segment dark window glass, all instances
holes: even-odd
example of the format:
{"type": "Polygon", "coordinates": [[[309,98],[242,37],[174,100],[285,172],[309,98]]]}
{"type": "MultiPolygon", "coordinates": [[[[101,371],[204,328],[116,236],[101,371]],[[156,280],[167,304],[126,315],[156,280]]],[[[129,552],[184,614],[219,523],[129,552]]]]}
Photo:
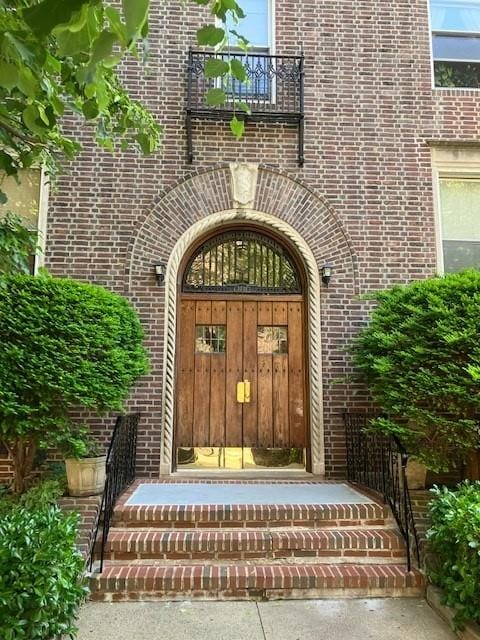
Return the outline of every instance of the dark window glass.
{"type": "Polygon", "coordinates": [[[223,325],[196,325],[196,352],[203,353],[225,353],[226,349],[226,327],[223,325]]]}

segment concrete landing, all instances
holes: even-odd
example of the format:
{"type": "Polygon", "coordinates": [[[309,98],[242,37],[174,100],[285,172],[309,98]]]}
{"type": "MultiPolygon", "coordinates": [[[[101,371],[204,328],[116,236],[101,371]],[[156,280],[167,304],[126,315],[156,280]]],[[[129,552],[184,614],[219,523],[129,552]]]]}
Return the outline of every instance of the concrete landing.
{"type": "Polygon", "coordinates": [[[354,600],[288,601],[268,602],[211,602],[89,603],[80,611],[78,640],[206,640],[310,640],[318,638],[329,640],[455,640],[456,636],[422,599],[360,599],[354,600]]]}
{"type": "Polygon", "coordinates": [[[277,504],[369,504],[373,501],[346,484],[289,482],[259,483],[224,483],[220,482],[210,483],[151,483],[139,485],[126,503],[127,506],[154,505],[196,505],[245,504],[254,505],[277,504]]]}

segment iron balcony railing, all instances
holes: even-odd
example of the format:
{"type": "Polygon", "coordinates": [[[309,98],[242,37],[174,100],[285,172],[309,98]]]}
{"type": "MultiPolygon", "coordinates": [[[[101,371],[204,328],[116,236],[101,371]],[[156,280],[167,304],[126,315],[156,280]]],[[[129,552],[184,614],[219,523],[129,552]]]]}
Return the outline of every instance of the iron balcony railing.
{"type": "Polygon", "coordinates": [[[255,52],[245,54],[233,52],[216,53],[190,50],[188,62],[187,119],[188,155],[189,163],[193,160],[192,119],[229,120],[234,112],[236,102],[241,101],[248,106],[249,114],[237,109],[236,116],[249,121],[263,121],[287,123],[296,126],[298,130],[298,164],[303,166],[304,118],[304,55],[294,56],[269,55],[255,52]],[[242,82],[232,77],[218,78],[207,77],[205,73],[205,64],[213,58],[228,62],[235,59],[241,62],[246,71],[246,80],[242,82]],[[227,103],[210,107],[206,102],[207,91],[214,88],[221,88],[227,96],[227,103]]]}
{"type": "Polygon", "coordinates": [[[406,467],[408,460],[408,454],[402,446],[394,437],[390,437],[378,432],[372,433],[368,431],[369,420],[376,416],[366,413],[344,412],[344,421],[346,433],[347,455],[347,481],[357,484],[381,494],[385,502],[391,509],[406,544],[408,567],[409,572],[414,558],[420,566],[420,550],[406,475],[406,467]]]}
{"type": "Polygon", "coordinates": [[[90,570],[92,570],[95,554],[95,547],[100,527],[102,528],[102,537],[100,545],[100,563],[99,572],[103,572],[104,555],[115,506],[117,499],[135,479],[137,440],[139,414],[118,416],[107,454],[106,481],[99,516],[95,533],[93,537],[90,558],[90,570]]]}

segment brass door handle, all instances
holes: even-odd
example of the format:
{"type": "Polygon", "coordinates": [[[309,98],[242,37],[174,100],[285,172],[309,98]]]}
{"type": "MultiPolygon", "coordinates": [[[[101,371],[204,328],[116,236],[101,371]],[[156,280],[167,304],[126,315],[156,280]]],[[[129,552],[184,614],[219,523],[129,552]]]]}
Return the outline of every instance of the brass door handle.
{"type": "Polygon", "coordinates": [[[251,384],[249,380],[245,380],[237,383],[237,403],[251,403],[251,384]]]}

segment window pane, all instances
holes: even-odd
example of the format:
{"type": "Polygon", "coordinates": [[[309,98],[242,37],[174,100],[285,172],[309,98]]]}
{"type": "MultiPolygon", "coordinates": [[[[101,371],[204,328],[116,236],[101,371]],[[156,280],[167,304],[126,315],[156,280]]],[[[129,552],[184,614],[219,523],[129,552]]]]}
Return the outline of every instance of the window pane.
{"type": "Polygon", "coordinates": [[[468,268],[480,268],[480,242],[456,241],[443,241],[444,272],[453,272],[468,268]]]}
{"type": "Polygon", "coordinates": [[[480,241],[480,180],[468,179],[446,179],[440,179],[440,202],[442,221],[442,236],[444,240],[455,240],[480,241]]]}
{"type": "Polygon", "coordinates": [[[257,336],[257,350],[259,354],[288,354],[288,344],[287,327],[282,326],[278,327],[272,326],[259,326],[257,336]]]}
{"type": "Polygon", "coordinates": [[[434,67],[435,73],[435,87],[450,87],[480,88],[480,62],[463,62],[435,61],[434,67]]]}
{"type": "Polygon", "coordinates": [[[240,5],[246,14],[246,18],[240,21],[238,25],[233,24],[231,19],[226,22],[229,29],[233,29],[248,39],[251,45],[257,47],[264,47],[268,48],[270,46],[269,37],[269,29],[268,0],[241,0],[240,5]]]}
{"type": "Polygon", "coordinates": [[[226,349],[226,327],[221,325],[196,325],[196,352],[205,353],[224,353],[226,349]]]}
{"type": "Polygon", "coordinates": [[[430,0],[432,31],[451,31],[480,32],[480,2],[477,0],[430,0]]]}
{"type": "Polygon", "coordinates": [[[433,55],[435,60],[453,60],[480,61],[480,38],[474,37],[469,37],[439,36],[437,35],[433,37],[433,55]]]}
{"type": "Polygon", "coordinates": [[[4,217],[9,210],[21,217],[26,226],[36,230],[38,223],[38,216],[40,193],[40,183],[41,171],[34,169],[21,171],[19,175],[20,183],[18,184],[14,177],[10,176],[0,177],[1,188],[6,194],[9,200],[4,204],[0,206],[0,218],[4,217]]]}

